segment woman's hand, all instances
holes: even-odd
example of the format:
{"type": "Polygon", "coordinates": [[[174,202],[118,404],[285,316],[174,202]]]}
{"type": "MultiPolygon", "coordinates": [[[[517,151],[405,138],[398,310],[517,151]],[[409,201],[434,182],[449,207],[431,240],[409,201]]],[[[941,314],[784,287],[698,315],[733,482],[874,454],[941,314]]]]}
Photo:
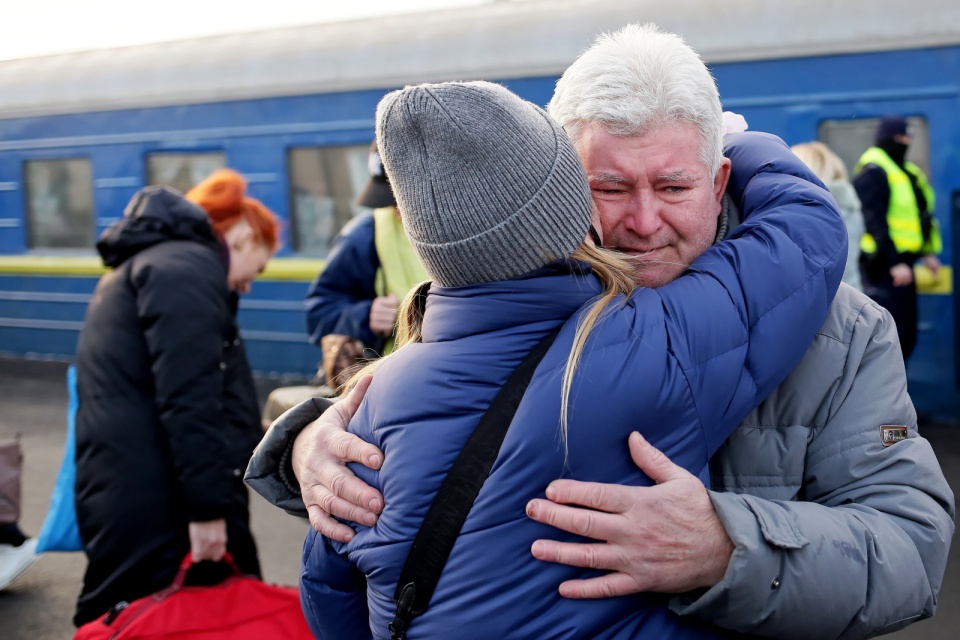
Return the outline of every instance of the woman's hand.
{"type": "Polygon", "coordinates": [[[215,520],[189,523],[188,529],[193,563],[206,560],[213,561],[221,561],[226,551],[227,535],[225,518],[215,520]]]}

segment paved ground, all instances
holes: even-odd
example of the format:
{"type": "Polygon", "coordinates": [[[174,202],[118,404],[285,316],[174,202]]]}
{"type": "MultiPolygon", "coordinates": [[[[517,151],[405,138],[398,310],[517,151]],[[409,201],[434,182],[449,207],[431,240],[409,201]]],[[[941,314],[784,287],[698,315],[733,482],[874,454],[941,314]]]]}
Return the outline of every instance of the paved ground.
{"type": "MultiPolygon", "coordinates": [[[[0,358],[0,440],[21,434],[25,457],[23,527],[31,534],[38,533],[46,511],[52,486],[62,457],[66,407],[65,364],[0,358]]],[[[84,557],[78,553],[46,554],[8,589],[0,593],[0,640],[63,640],[71,637],[74,630],[70,621],[84,568],[84,557]]],[[[292,585],[296,582],[300,548],[306,527],[305,522],[287,515],[254,496],[252,500],[252,526],[260,548],[264,577],[270,582],[292,585]]],[[[937,616],[888,637],[900,640],[954,640],[960,636],[960,553],[954,553],[949,564],[937,616]]],[[[922,431],[933,442],[948,479],[955,490],[960,489],[960,427],[927,425],[922,431]]],[[[281,382],[273,380],[258,380],[261,396],[281,382]]]]}

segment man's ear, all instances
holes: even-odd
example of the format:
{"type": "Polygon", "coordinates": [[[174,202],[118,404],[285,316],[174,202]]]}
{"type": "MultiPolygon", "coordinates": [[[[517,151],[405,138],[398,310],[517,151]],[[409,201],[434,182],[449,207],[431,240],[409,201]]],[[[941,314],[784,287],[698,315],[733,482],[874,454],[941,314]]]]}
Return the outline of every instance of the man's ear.
{"type": "Polygon", "coordinates": [[[720,166],[714,178],[714,193],[715,201],[719,206],[728,184],[731,173],[731,162],[729,158],[723,157],[721,161],[720,166]]]}
{"type": "Polygon", "coordinates": [[[726,188],[728,184],[731,172],[731,161],[724,156],[714,180],[714,195],[717,200],[717,232],[714,240],[714,244],[723,240],[727,235],[730,229],[736,226],[739,222],[739,216],[735,211],[735,206],[731,199],[726,193],[726,188]]]}

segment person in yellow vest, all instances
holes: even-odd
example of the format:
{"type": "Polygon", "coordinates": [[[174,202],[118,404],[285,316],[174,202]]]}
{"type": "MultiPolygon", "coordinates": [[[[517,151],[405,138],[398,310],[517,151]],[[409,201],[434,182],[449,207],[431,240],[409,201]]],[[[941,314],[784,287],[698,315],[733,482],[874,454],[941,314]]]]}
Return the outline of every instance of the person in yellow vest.
{"type": "Polygon", "coordinates": [[[926,176],[918,166],[905,160],[911,138],[906,119],[900,116],[887,116],[880,121],[875,138],[875,145],[864,152],[855,168],[856,176],[853,183],[861,202],[866,228],[861,244],[861,269],[865,293],[890,311],[896,323],[903,357],[906,362],[915,348],[917,337],[918,305],[913,266],[919,260],[936,275],[940,268],[938,256],[942,249],[942,241],[934,214],[935,194],[926,176]]]}
{"type": "MultiPolygon", "coordinates": [[[[411,247],[402,226],[394,196],[374,140],[368,159],[369,180],[356,201],[361,206],[371,208],[372,212],[359,214],[346,224],[334,240],[323,270],[311,285],[306,296],[307,329],[310,341],[320,347],[324,336],[334,334],[360,340],[364,346],[363,356],[368,358],[386,355],[393,350],[393,333],[399,305],[409,290],[429,278],[411,247]]],[[[308,398],[336,394],[336,385],[327,380],[328,386],[315,385],[284,387],[274,390],[268,397],[262,413],[264,428],[285,411],[308,398]]]]}
{"type": "Polygon", "coordinates": [[[339,334],[358,339],[382,357],[392,350],[392,337],[399,304],[411,288],[429,278],[411,247],[402,226],[394,196],[374,141],[371,147],[368,163],[369,181],[357,201],[359,205],[373,209],[371,213],[360,214],[351,220],[335,239],[323,270],[312,284],[307,294],[307,322],[310,341],[319,346],[324,335],[339,334]]]}

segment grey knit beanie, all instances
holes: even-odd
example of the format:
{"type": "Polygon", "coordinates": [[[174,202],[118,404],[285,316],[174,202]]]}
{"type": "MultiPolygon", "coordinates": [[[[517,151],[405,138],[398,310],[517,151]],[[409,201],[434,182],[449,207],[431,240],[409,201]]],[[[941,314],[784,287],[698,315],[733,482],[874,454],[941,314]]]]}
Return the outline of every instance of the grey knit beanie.
{"type": "Polygon", "coordinates": [[[378,104],[376,122],[377,142],[395,193],[403,224],[414,249],[434,282],[443,286],[458,286],[510,279],[572,254],[582,243],[591,224],[592,204],[587,178],[574,147],[564,132],[544,111],[501,86],[487,82],[421,84],[390,93],[378,104]]]}

